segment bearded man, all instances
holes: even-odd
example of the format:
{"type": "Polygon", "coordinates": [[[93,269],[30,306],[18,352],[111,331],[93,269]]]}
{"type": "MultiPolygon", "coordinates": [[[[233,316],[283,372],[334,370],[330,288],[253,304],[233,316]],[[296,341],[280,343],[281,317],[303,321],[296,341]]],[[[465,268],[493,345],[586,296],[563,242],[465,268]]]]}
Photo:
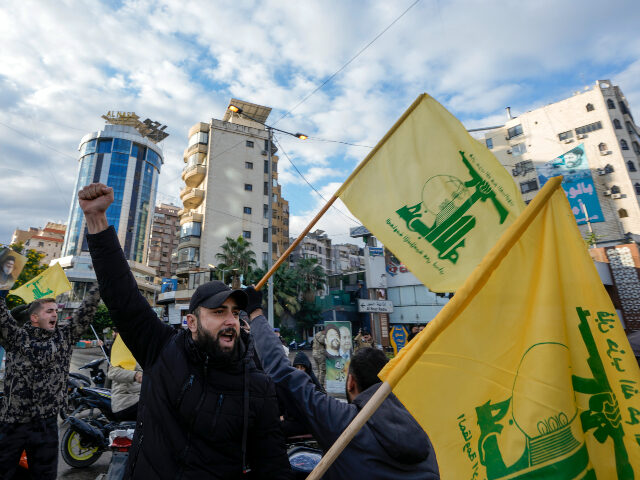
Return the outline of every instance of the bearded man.
{"type": "Polygon", "coordinates": [[[220,281],[209,282],[198,287],[191,298],[187,317],[188,329],[178,332],[160,320],[140,293],[121,248],[114,227],[108,225],[105,212],[113,200],[113,189],[102,184],[92,184],[79,191],[79,202],[86,219],[88,244],[102,297],[125,343],[144,371],[135,434],[129,456],[126,478],[237,479],[243,478],[270,479],[290,478],[290,468],[280,427],[278,405],[274,385],[269,377],[255,366],[252,340],[246,332],[240,329],[239,312],[247,308],[247,294],[241,290],[232,290],[220,281]]]}

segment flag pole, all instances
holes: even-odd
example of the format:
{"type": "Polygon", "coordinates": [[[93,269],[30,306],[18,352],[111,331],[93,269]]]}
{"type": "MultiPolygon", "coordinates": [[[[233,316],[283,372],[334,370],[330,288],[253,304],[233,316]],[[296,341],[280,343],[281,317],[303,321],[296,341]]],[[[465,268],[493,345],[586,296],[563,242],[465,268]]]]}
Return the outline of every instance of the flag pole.
{"type": "Polygon", "coordinates": [[[391,385],[387,382],[383,382],[376,392],[365,405],[334,443],[311,473],[306,480],[319,480],[325,474],[328,469],[353,438],[364,425],[392,391],[391,385]]]}
{"type": "Polygon", "coordinates": [[[275,272],[284,261],[287,258],[324,214],[328,210],[338,197],[335,193],[325,205],[311,221],[307,227],[303,230],[297,238],[287,249],[273,265],[260,281],[256,284],[255,289],[260,290],[268,280],[275,272]]]}

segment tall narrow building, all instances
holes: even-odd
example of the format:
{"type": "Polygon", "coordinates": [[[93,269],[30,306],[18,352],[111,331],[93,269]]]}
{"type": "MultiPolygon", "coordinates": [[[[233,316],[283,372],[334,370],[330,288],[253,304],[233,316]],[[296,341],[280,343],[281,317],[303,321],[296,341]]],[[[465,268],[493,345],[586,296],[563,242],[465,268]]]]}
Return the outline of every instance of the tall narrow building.
{"type": "Polygon", "coordinates": [[[163,155],[158,143],[169,135],[163,131],[166,127],[149,119],[142,121],[134,112],[109,112],[102,117],[107,121],[104,128],[86,135],[81,139],[79,147],[78,174],[72,198],[67,229],[63,244],[61,258],[52,261],[60,263],[74,288],[63,299],[69,309],[74,308],[83,297],[88,284],[95,280],[86,238],[86,223],[76,195],[80,189],[93,182],[100,182],[114,188],[114,201],[106,213],[109,224],[114,226],[126,257],[129,261],[141,291],[153,303],[155,291],[160,289],[154,285],[155,270],[146,265],[149,246],[149,239],[157,189],[158,178],[163,162],[163,155]]]}
{"type": "Polygon", "coordinates": [[[161,204],[155,207],[154,215],[150,238],[150,245],[147,265],[156,269],[157,276],[161,278],[169,278],[176,274],[177,260],[172,254],[177,248],[180,228],[178,212],[180,208],[174,205],[161,204]]]}
{"type": "Polygon", "coordinates": [[[485,140],[488,147],[513,176],[527,202],[531,200],[547,178],[561,174],[565,177],[563,185],[582,235],[601,246],[614,245],[640,239],[640,129],[635,123],[627,101],[619,87],[612,84],[610,80],[598,80],[594,86],[562,100],[513,117],[509,113],[506,125],[485,133],[485,140]]]}
{"type": "MultiPolygon", "coordinates": [[[[227,237],[235,238],[242,236],[251,243],[258,265],[262,266],[268,257],[267,227],[268,223],[268,167],[267,134],[264,125],[270,113],[271,108],[233,99],[230,103],[240,108],[256,121],[227,110],[222,120],[213,119],[208,123],[199,123],[190,128],[187,148],[184,153],[185,166],[182,175],[185,185],[180,194],[184,207],[180,212],[181,234],[179,247],[177,251],[178,263],[177,273],[182,276],[190,271],[207,269],[220,263],[216,257],[227,237]]],[[[288,202],[282,198],[277,171],[278,157],[272,154],[273,210],[273,258],[277,258],[288,247],[289,223],[288,202]]]]}

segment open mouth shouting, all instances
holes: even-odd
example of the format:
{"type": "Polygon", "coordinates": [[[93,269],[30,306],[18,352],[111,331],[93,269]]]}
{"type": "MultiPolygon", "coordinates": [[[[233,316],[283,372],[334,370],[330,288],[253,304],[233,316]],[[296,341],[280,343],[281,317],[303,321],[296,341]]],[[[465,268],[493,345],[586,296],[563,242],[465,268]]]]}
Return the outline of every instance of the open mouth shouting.
{"type": "Polygon", "coordinates": [[[234,344],[237,335],[236,330],[232,327],[227,327],[219,332],[218,336],[218,340],[222,348],[232,348],[234,344]]]}

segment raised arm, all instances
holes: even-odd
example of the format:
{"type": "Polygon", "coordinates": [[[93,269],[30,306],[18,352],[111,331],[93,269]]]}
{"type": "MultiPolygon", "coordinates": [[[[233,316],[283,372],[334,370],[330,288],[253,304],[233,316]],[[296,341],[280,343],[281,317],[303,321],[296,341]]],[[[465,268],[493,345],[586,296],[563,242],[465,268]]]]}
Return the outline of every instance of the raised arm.
{"type": "Polygon", "coordinates": [[[96,310],[100,300],[99,286],[94,284],[87,292],[79,308],[73,312],[71,320],[71,340],[74,344],[89,326],[93,320],[96,310]]]}
{"type": "Polygon", "coordinates": [[[160,321],[146,300],[140,293],[137,285],[121,247],[114,228],[108,225],[105,212],[113,200],[113,189],[102,184],[95,183],[81,189],[78,195],[80,206],[85,214],[88,232],[87,240],[102,297],[126,345],[143,368],[148,368],[153,362],[170,337],[174,334],[174,330],[160,321]]]}
{"type": "Polygon", "coordinates": [[[10,351],[14,350],[24,343],[25,343],[24,336],[24,331],[19,327],[7,308],[5,298],[0,295],[0,344],[6,351],[10,351]]]}

